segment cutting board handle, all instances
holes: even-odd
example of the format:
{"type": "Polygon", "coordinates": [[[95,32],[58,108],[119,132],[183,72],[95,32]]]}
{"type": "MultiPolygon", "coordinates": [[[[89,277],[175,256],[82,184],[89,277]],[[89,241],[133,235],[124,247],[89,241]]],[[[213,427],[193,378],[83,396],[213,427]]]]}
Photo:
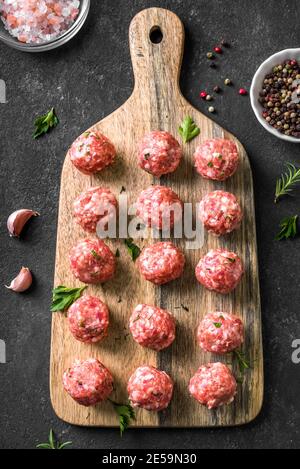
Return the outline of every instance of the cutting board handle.
{"type": "Polygon", "coordinates": [[[175,100],[180,93],[179,86],[179,80],[184,47],[184,27],[180,19],[172,12],[168,10],[160,8],[149,8],[138,13],[133,19],[130,26],[129,35],[130,48],[135,80],[135,86],[134,93],[139,93],[141,101],[150,101],[155,107],[156,112],[161,107],[161,112],[166,111],[167,104],[175,100]]]}

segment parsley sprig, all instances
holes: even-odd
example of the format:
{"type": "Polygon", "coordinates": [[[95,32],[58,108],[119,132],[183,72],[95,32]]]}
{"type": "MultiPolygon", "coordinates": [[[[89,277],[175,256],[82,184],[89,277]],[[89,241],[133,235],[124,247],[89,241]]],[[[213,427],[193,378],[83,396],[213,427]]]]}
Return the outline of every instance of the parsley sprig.
{"type": "Polygon", "coordinates": [[[136,261],[136,260],[139,256],[141,252],[140,248],[135,244],[133,243],[133,239],[131,238],[124,240],[124,242],[131,257],[134,262],[136,261]]]}
{"type": "Polygon", "coordinates": [[[35,131],[32,138],[36,139],[41,136],[47,133],[51,129],[57,126],[59,122],[59,120],[55,113],[55,112],[54,108],[50,108],[52,109],[47,113],[37,118],[34,123],[35,129],[35,131]]]}
{"type": "Polygon", "coordinates": [[[55,438],[54,433],[52,429],[50,429],[49,438],[48,443],[41,443],[37,445],[36,444],[36,448],[41,449],[63,449],[67,446],[71,445],[72,443],[72,441],[68,441],[63,443],[61,443],[55,438]]]}
{"type": "Polygon", "coordinates": [[[284,218],[280,223],[280,230],[274,239],[279,240],[286,239],[295,237],[297,233],[297,223],[298,215],[294,215],[294,216],[284,218]]]}
{"type": "Polygon", "coordinates": [[[191,140],[198,136],[200,134],[200,130],[193,120],[190,116],[186,116],[188,117],[185,117],[180,127],[179,128],[179,132],[182,138],[184,143],[186,143],[191,140]]]}
{"type": "Polygon", "coordinates": [[[290,193],[292,190],[294,185],[300,183],[300,168],[298,169],[292,164],[291,163],[287,163],[287,172],[283,173],[277,180],[276,182],[275,197],[274,201],[276,204],[280,197],[281,197],[285,195],[291,195],[290,193]]]}
{"type": "Polygon", "coordinates": [[[126,404],[120,404],[113,401],[109,399],[114,408],[114,409],[119,417],[120,429],[121,436],[122,436],[125,430],[129,427],[131,420],[135,420],[135,414],[134,410],[130,404],[129,402],[126,404]]]}
{"type": "Polygon", "coordinates": [[[51,312],[63,312],[67,310],[77,299],[79,299],[82,293],[88,286],[86,286],[79,288],[69,288],[65,286],[59,286],[53,289],[53,296],[51,308],[51,312]]]}

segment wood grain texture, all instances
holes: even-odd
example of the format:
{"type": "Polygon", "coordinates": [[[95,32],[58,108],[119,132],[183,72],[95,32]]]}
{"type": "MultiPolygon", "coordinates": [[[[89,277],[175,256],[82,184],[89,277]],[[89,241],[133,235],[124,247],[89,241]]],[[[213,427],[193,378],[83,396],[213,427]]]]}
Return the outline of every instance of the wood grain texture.
{"type": "MultiPolygon", "coordinates": [[[[77,358],[97,357],[113,372],[116,388],[113,399],[121,402],[127,399],[126,386],[128,378],[137,366],[150,363],[170,373],[176,384],[172,403],[166,411],[159,414],[138,410],[135,425],[146,427],[211,427],[244,424],[254,419],[260,411],[263,397],[263,360],[261,330],[261,319],[252,173],[245,150],[237,139],[191,106],[182,95],[179,88],[179,79],[184,43],[184,28],[178,17],[169,11],[157,7],[140,12],[133,20],[130,27],[130,46],[135,79],[134,93],[123,106],[93,127],[108,136],[116,146],[119,155],[116,164],[99,175],[90,177],[80,174],[72,165],[67,155],[62,172],[55,275],[55,285],[80,286],[69,270],[68,249],[86,234],[75,223],[72,216],[73,199],[82,191],[96,185],[108,186],[118,196],[123,185],[132,203],[141,191],[157,180],[137,167],[137,143],[147,131],[158,129],[167,130],[178,138],[178,126],[186,115],[191,115],[201,129],[201,135],[184,147],[184,160],[175,174],[160,179],[160,184],[171,186],[184,202],[197,203],[209,191],[220,188],[236,193],[243,207],[245,215],[241,228],[228,236],[218,238],[206,233],[203,248],[187,251],[184,240],[174,241],[185,250],[187,264],[183,278],[162,287],[156,287],[141,278],[127,253],[122,240],[107,241],[114,251],[120,249],[116,279],[102,286],[89,286],[87,292],[98,296],[108,304],[111,312],[111,325],[109,337],[97,346],[78,343],[70,334],[65,316],[61,314],[53,314],[51,356],[51,397],[54,410],[60,418],[73,424],[89,426],[117,426],[118,421],[109,403],[104,403],[92,408],[80,407],[63,391],[62,380],[63,371],[77,358]],[[222,358],[201,351],[195,341],[195,329],[200,319],[208,312],[215,310],[233,312],[243,317],[246,328],[246,340],[244,348],[253,366],[247,373],[233,404],[211,412],[189,397],[187,389],[189,380],[200,365],[212,361],[225,361],[238,374],[237,366],[230,355],[222,358]],[[137,345],[128,334],[128,319],[133,308],[141,302],[163,307],[173,312],[177,319],[177,339],[170,348],[158,354],[137,345]],[[198,284],[194,276],[194,269],[201,256],[211,248],[226,247],[237,252],[245,262],[246,271],[242,282],[232,294],[224,296],[207,291],[198,284]],[[193,168],[193,154],[198,144],[211,137],[224,137],[234,140],[239,148],[241,164],[237,173],[225,183],[218,183],[202,179],[193,168]],[[163,31],[163,41],[154,45],[149,38],[150,31],[158,25],[163,31]],[[188,312],[181,305],[188,307],[188,312]]],[[[147,242],[139,241],[141,247],[147,242]]]]}

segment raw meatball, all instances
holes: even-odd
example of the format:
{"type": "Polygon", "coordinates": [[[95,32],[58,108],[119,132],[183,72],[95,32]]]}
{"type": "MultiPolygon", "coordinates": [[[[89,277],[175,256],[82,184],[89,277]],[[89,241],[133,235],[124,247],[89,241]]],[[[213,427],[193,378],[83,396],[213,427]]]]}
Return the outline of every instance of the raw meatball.
{"type": "Polygon", "coordinates": [[[181,221],[182,215],[183,204],[182,202],[174,191],[168,187],[156,185],[157,186],[151,186],[142,192],[139,197],[137,203],[137,216],[139,216],[147,226],[159,229],[167,229],[173,227],[175,223],[181,221]]]}
{"type": "Polygon", "coordinates": [[[204,351],[220,354],[231,352],[241,346],[244,340],[244,327],[240,317],[223,312],[213,312],[206,315],[199,325],[197,333],[197,339],[200,346],[204,351]]]}
{"type": "Polygon", "coordinates": [[[210,232],[218,236],[226,234],[231,232],[239,227],[243,216],[241,208],[236,198],[233,194],[219,190],[217,190],[206,195],[199,204],[199,216],[206,229],[210,232]]]}
{"type": "Polygon", "coordinates": [[[143,139],[139,145],[139,149],[138,158],[140,167],[151,174],[157,177],[174,172],[177,168],[182,157],[182,151],[179,143],[170,133],[163,131],[153,131],[143,137],[143,139]]]}
{"type": "Polygon", "coordinates": [[[239,158],[237,146],[233,141],[226,139],[209,139],[199,146],[198,146],[194,155],[196,168],[198,173],[205,178],[220,181],[224,181],[235,173],[239,164],[239,158]]]}
{"type": "Polygon", "coordinates": [[[139,304],[134,310],[130,318],[129,326],[134,340],[142,346],[159,351],[168,347],[175,339],[175,319],[172,314],[165,310],[157,307],[144,304],[139,304]]]}
{"type": "Polygon", "coordinates": [[[168,374],[152,366],[141,366],[135,370],[135,371],[129,380],[127,388],[131,404],[135,407],[140,407],[150,411],[160,411],[168,407],[173,393],[173,382],[168,374]]]}
{"type": "Polygon", "coordinates": [[[115,197],[109,189],[98,187],[88,189],[87,191],[81,193],[74,201],[74,216],[77,223],[87,232],[95,233],[96,231],[97,225],[100,220],[107,220],[107,222],[115,217],[118,203],[115,197]]]}
{"type": "Polygon", "coordinates": [[[100,402],[106,400],[113,390],[113,379],[109,370],[98,360],[93,358],[90,358],[86,360],[76,360],[70,368],[66,370],[63,376],[63,380],[64,388],[68,393],[78,404],[86,406],[95,405],[100,402]]]}
{"type": "Polygon", "coordinates": [[[68,311],[68,321],[70,330],[76,339],[82,342],[92,343],[101,341],[107,334],[109,323],[109,311],[107,307],[99,298],[87,295],[80,298],[72,304],[68,311]]]}
{"type": "Polygon", "coordinates": [[[88,175],[102,171],[106,167],[110,165],[114,162],[116,155],[116,151],[114,146],[107,137],[97,131],[87,131],[77,138],[69,150],[70,157],[72,162],[77,169],[83,173],[88,175]]]}
{"type": "Polygon", "coordinates": [[[81,282],[91,284],[103,283],[109,280],[114,276],[116,267],[115,256],[107,245],[101,240],[97,239],[93,240],[89,239],[83,239],[78,242],[78,244],[73,247],[70,254],[70,262],[73,273],[81,282]]]}
{"type": "Polygon", "coordinates": [[[205,286],[207,289],[215,291],[219,293],[226,294],[234,290],[240,281],[244,271],[241,259],[235,253],[220,248],[215,250],[211,250],[201,259],[196,267],[195,272],[198,282],[205,286]]]}
{"type": "Polygon", "coordinates": [[[226,404],[229,404],[233,401],[237,391],[237,384],[235,379],[229,368],[222,363],[210,363],[200,367],[190,381],[189,386],[189,393],[201,404],[206,406],[210,409],[216,408],[226,404]]]}
{"type": "Polygon", "coordinates": [[[161,285],[178,278],[182,275],[185,263],[185,259],[182,251],[171,242],[159,242],[143,249],[138,259],[137,264],[140,272],[144,277],[147,280],[157,285],[161,285]]]}

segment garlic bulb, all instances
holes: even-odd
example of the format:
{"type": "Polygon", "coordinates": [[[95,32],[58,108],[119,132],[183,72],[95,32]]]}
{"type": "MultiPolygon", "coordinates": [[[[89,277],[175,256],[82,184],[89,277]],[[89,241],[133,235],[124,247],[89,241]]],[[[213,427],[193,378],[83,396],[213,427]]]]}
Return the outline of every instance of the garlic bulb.
{"type": "Polygon", "coordinates": [[[23,292],[25,291],[31,286],[32,282],[32,275],[29,269],[23,266],[16,278],[12,281],[10,285],[5,287],[15,292],[23,292]]]}
{"type": "Polygon", "coordinates": [[[35,216],[39,216],[38,212],[27,209],[21,209],[12,213],[9,217],[7,221],[7,226],[10,236],[17,237],[19,237],[22,231],[24,226],[31,217],[35,216]]]}

